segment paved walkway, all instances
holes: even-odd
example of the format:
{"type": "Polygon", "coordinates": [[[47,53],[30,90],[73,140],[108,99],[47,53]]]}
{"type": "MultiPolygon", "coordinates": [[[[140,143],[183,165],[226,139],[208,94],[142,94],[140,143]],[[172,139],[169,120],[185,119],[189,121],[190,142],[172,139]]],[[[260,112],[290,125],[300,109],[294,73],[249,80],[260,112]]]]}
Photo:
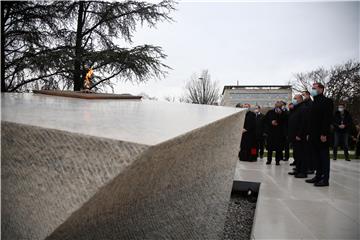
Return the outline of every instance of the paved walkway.
{"type": "Polygon", "coordinates": [[[305,183],[304,179],[297,179],[287,174],[292,168],[288,162],[281,162],[281,166],[275,166],[275,162],[271,165],[265,165],[265,160],[260,160],[257,162],[238,162],[235,178],[237,180],[260,182],[260,192],[258,200],[252,234],[252,239],[360,239],[360,160],[355,160],[348,162],[343,160],[331,161],[331,166],[330,187],[315,187],[311,184],[305,183]]]}

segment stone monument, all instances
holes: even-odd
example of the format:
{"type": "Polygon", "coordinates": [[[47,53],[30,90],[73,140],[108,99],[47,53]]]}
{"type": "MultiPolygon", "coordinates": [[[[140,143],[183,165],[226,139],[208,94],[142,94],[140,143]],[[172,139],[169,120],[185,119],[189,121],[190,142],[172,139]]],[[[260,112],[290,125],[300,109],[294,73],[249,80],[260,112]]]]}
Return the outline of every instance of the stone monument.
{"type": "Polygon", "coordinates": [[[89,239],[217,239],[221,237],[235,170],[245,112],[236,108],[135,100],[90,100],[31,94],[14,94],[6,93],[1,95],[2,105],[1,137],[2,183],[2,238],[6,240],[27,239],[40,240],[89,239]]]}

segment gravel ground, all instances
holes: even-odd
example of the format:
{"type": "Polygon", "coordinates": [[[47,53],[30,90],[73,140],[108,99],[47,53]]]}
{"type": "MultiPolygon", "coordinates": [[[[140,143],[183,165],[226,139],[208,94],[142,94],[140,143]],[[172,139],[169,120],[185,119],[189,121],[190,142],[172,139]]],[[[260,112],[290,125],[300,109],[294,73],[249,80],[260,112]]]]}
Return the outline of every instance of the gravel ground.
{"type": "Polygon", "coordinates": [[[249,240],[251,236],[251,233],[256,205],[256,201],[257,197],[255,196],[246,196],[246,194],[232,194],[231,199],[229,203],[227,215],[222,240],[236,240],[234,239],[242,240],[249,240]]]}

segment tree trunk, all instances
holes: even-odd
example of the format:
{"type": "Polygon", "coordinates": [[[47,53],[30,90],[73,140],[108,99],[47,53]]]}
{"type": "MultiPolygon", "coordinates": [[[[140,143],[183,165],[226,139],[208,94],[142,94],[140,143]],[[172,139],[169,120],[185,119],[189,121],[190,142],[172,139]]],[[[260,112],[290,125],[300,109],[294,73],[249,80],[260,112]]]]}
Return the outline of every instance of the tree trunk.
{"type": "Polygon", "coordinates": [[[2,4],[1,9],[1,92],[6,92],[5,77],[5,39],[5,17],[4,4],[2,4]]]}
{"type": "Polygon", "coordinates": [[[76,42],[75,49],[74,70],[73,76],[74,86],[74,91],[79,91],[82,89],[83,85],[83,79],[81,76],[81,68],[82,48],[82,42],[83,34],[82,34],[84,22],[83,23],[84,6],[85,2],[83,1],[79,1],[78,18],[77,25],[76,42]]]}

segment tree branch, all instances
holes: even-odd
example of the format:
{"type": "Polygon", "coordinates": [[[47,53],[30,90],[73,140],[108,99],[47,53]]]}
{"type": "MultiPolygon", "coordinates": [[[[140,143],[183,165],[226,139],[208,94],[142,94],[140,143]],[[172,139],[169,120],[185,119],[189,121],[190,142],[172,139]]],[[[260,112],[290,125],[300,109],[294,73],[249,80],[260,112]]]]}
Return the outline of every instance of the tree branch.
{"type": "Polygon", "coordinates": [[[68,71],[59,71],[57,72],[43,76],[38,77],[30,79],[29,79],[18,84],[13,88],[9,91],[11,92],[14,92],[15,91],[19,88],[29,83],[42,79],[56,75],[60,73],[66,72],[68,71]]]}

